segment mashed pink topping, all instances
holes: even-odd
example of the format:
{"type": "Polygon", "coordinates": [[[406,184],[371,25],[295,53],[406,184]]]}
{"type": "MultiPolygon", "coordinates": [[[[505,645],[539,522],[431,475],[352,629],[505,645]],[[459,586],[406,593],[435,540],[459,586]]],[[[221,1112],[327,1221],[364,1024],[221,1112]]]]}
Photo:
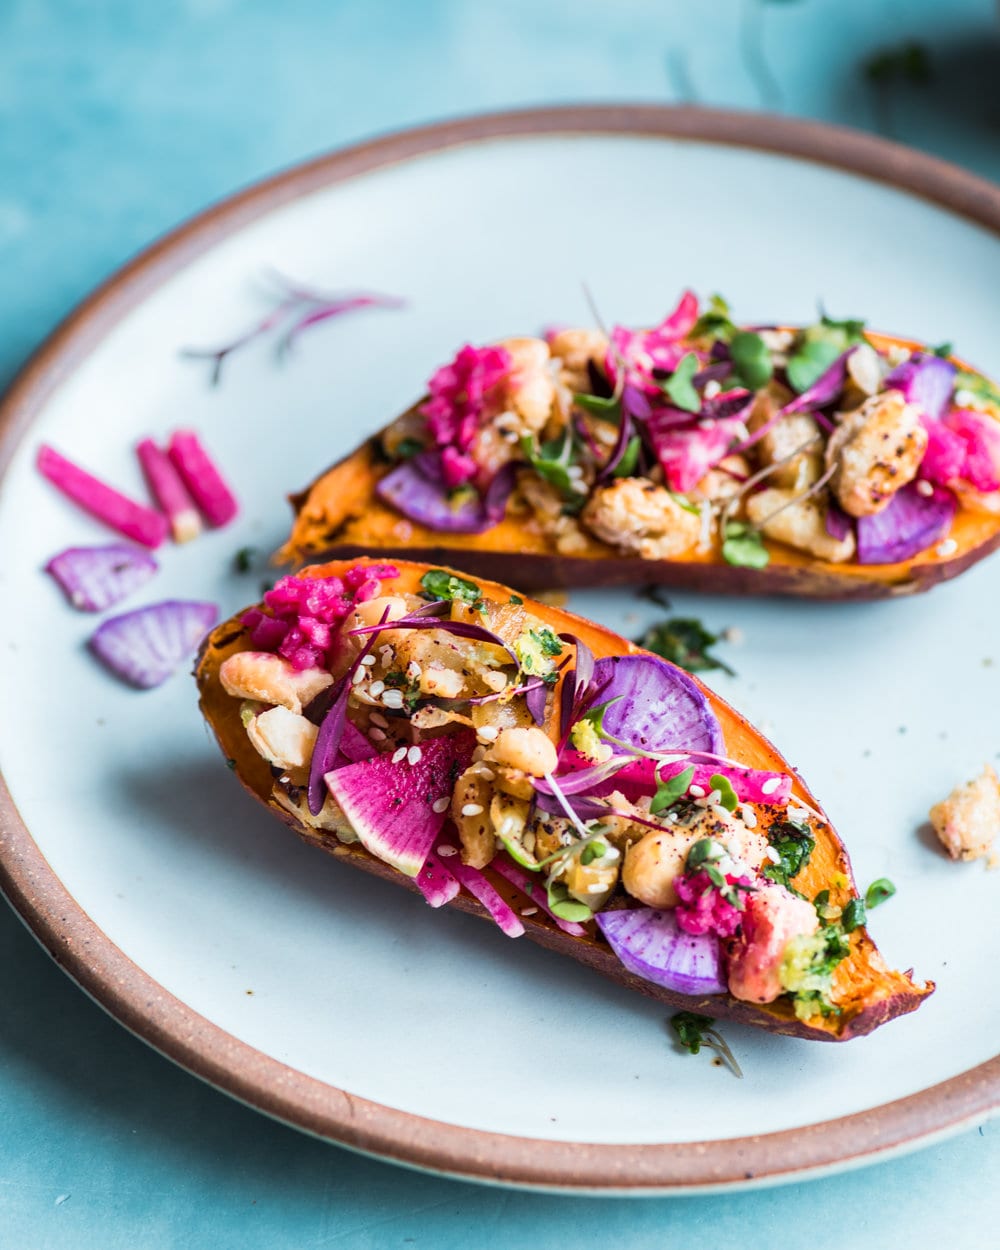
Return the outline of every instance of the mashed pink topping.
{"type": "MultiPolygon", "coordinates": [[[[723,896],[705,871],[679,875],[674,881],[674,889],[680,901],[674,914],[680,928],[693,935],[713,933],[721,937],[731,937],[739,926],[743,913],[723,896]]],[[[751,886],[748,878],[726,875],[727,885],[751,886]]]]}
{"type": "Polygon", "coordinates": [[[255,607],[243,615],[242,623],[249,631],[253,648],[280,654],[298,671],[320,666],[329,666],[336,630],[356,604],[377,597],[381,589],[381,579],[398,577],[398,569],[390,564],[354,565],[343,577],[305,578],[292,575],[282,578],[263,598],[270,615],[255,607]]]}
{"type": "Polygon", "coordinates": [[[462,485],[474,476],[477,465],[468,453],[481,422],[487,412],[492,393],[512,367],[512,358],[504,348],[493,346],[478,348],[465,344],[453,360],[436,371],[428,383],[430,397],[419,410],[426,417],[428,430],[438,446],[445,449],[441,458],[442,475],[449,490],[462,485]]]}
{"type": "Polygon", "coordinates": [[[730,993],[735,997],[747,1002],[766,1003],[776,1000],[783,991],[780,979],[780,971],[785,949],[793,937],[815,933],[820,926],[814,904],[791,894],[785,887],[775,884],[761,884],[755,892],[747,897],[746,909],[742,916],[741,934],[730,952],[728,977],[730,993]]]}
{"type": "Polygon", "coordinates": [[[960,480],[968,483],[978,491],[987,493],[1000,489],[1000,423],[971,409],[953,409],[940,421],[924,418],[923,423],[929,435],[928,445],[920,468],[921,476],[932,482],[947,486],[960,480]]]}

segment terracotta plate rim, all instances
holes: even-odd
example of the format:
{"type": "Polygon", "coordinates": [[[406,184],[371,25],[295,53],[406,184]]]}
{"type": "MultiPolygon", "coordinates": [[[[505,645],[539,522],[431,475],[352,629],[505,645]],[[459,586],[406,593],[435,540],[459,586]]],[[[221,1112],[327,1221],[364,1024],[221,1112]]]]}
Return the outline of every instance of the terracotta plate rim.
{"type": "MultiPolygon", "coordinates": [[[[62,968],[94,999],[133,1033],[206,1082],[280,1121],[354,1150],[424,1170],[481,1182],[547,1190],[626,1195],[680,1193],[774,1184],[843,1169],[895,1155],[981,1122],[1000,1109],[1000,1056],[918,1093],[848,1117],[761,1136],[673,1144],[589,1144],[516,1137],[438,1122],[363,1099],[290,1068],[222,1030],[170,994],[122,952],[72,898],[32,837],[0,775],[0,887],[21,919],[62,968]]],[[[616,104],[531,109],[459,118],[386,135],[307,161],[244,189],[191,219],[131,260],[73,311],[28,362],[0,403],[0,477],[49,396],[126,314],[173,274],[245,225],[293,200],[372,171],[451,147],[516,136],[569,135],[646,136],[752,148],[838,168],[919,196],[1000,234],[1000,189],[955,166],[880,138],[815,122],[703,108],[616,104]]]]}

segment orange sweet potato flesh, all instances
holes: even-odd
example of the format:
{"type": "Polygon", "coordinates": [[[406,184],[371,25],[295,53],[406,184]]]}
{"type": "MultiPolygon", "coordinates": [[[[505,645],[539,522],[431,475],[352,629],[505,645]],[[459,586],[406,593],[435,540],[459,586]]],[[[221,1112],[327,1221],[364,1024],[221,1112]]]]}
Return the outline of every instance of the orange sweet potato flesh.
{"type": "MultiPolygon", "coordinates": [[[[933,546],[907,561],[887,565],[833,564],[768,539],[770,563],[762,569],[731,566],[715,552],[693,552],[673,560],[651,560],[625,555],[586,533],[583,548],[572,556],[561,554],[527,516],[516,515],[512,508],[498,525],[482,534],[445,534],[408,520],[376,496],[376,483],[391,467],[381,455],[378,434],[320,476],[302,492],[289,497],[296,515],[291,532],[277,558],[295,566],[324,559],[379,555],[432,563],[453,563],[472,576],[509,580],[524,590],[658,584],[711,593],[784,595],[834,600],[867,600],[915,594],[960,574],[1000,546],[1000,516],[959,508],[949,537],[956,543],[951,555],[939,556],[933,546]]],[[[916,341],[869,332],[868,338],[881,350],[893,345],[918,350],[916,341]]]]}
{"type": "MultiPolygon", "coordinates": [[[[523,916],[526,934],[532,941],[574,959],[628,987],[658,999],[671,1007],[739,1021],[778,1033],[818,1040],[841,1041],[868,1033],[892,1018],[915,1010],[935,986],[915,983],[909,974],[889,970],[864,928],[851,935],[851,952],[835,972],[833,996],[841,1009],[840,1015],[798,1021],[787,1001],[761,1006],[720,995],[697,999],[663,989],[627,972],[590,924],[585,938],[564,933],[545,914],[523,916]]],[[[226,693],[219,682],[219,666],[231,655],[250,646],[238,615],[216,628],[205,641],[196,669],[201,710],[242,785],[303,839],[347,863],[414,891],[412,880],[370,854],[360,843],[342,844],[333,833],[306,827],[272,798],[273,775],[270,767],[251,746],[240,718],[240,701],[226,693]]],[[[807,789],[776,749],[733,708],[702,686],[721,725],[728,754],[754,768],[786,772],[795,778],[794,795],[819,808],[807,789]]],[[[809,898],[829,887],[832,902],[842,906],[855,890],[847,853],[831,826],[826,822],[816,829],[816,846],[808,865],[796,879],[796,887],[809,898]]],[[[613,632],[566,611],[526,599],[526,609],[558,632],[573,632],[592,649],[596,657],[641,651],[613,632]]],[[[420,592],[419,580],[430,566],[396,561],[401,575],[392,588],[409,593],[420,592]]],[[[487,877],[518,914],[532,905],[526,895],[487,868],[487,877]]],[[[330,563],[302,570],[302,576],[340,576],[355,561],[330,563]]],[[[505,585],[479,581],[484,598],[506,603],[511,592],[505,585]]],[[[450,905],[488,919],[483,907],[464,891],[450,905]]]]}

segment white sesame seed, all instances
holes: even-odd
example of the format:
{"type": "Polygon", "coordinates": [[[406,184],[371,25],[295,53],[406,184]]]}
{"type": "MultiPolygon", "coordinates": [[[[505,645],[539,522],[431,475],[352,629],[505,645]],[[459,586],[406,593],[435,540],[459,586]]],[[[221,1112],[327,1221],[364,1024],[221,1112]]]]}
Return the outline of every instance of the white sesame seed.
{"type": "Polygon", "coordinates": [[[439,814],[447,810],[450,804],[450,800],[448,796],[442,796],[433,802],[432,807],[432,812],[439,814]]]}
{"type": "Polygon", "coordinates": [[[520,915],[523,917],[529,917],[538,913],[538,907],[528,907],[521,910],[520,915]]]}
{"type": "Polygon", "coordinates": [[[713,815],[720,821],[727,821],[729,816],[728,810],[718,805],[713,805],[712,808],[713,815]]]}
{"type": "Polygon", "coordinates": [[[366,669],[358,667],[351,676],[351,681],[354,686],[366,680],[368,675],[366,669]]]}
{"type": "Polygon", "coordinates": [[[808,821],[809,813],[805,808],[789,806],[787,813],[789,819],[798,822],[808,821]]]}
{"type": "Polygon", "coordinates": [[[408,665],[406,671],[407,675],[410,679],[415,681],[421,676],[422,672],[421,666],[416,661],[411,661],[408,665]]]}
{"type": "Polygon", "coordinates": [[[437,854],[443,858],[448,858],[454,856],[457,852],[456,848],[448,845],[441,845],[437,847],[437,854]]]}
{"type": "Polygon", "coordinates": [[[749,805],[744,804],[741,808],[741,812],[742,818],[746,826],[751,829],[756,827],[758,823],[756,814],[749,805]]]}
{"type": "Polygon", "coordinates": [[[379,712],[372,712],[369,717],[370,723],[383,729],[388,728],[388,722],[379,712]]]}
{"type": "Polygon", "coordinates": [[[279,782],[282,784],[288,784],[290,781],[290,776],[286,773],[279,777],[279,782]]]}
{"type": "Polygon", "coordinates": [[[703,798],[706,794],[704,788],[696,784],[689,785],[688,791],[691,795],[697,798],[703,798]]]}
{"type": "Polygon", "coordinates": [[[715,379],[710,379],[706,384],[703,391],[704,398],[711,399],[717,396],[721,391],[721,385],[719,381],[715,379]]]}
{"type": "Polygon", "coordinates": [[[402,709],[403,705],[403,693],[395,688],[384,692],[382,696],[382,702],[384,706],[396,710],[402,709]]]}
{"type": "Polygon", "coordinates": [[[418,764],[422,756],[422,751],[420,747],[415,745],[409,748],[407,755],[408,763],[412,766],[418,764]]]}
{"type": "Polygon", "coordinates": [[[933,485],[928,481],[924,479],[920,479],[915,484],[916,492],[925,497],[931,497],[934,492],[933,485]]]}
{"type": "Polygon", "coordinates": [[[482,740],[488,742],[493,742],[498,738],[499,731],[496,727],[490,726],[484,726],[478,729],[478,737],[482,740]]]}
{"type": "Polygon", "coordinates": [[[391,646],[387,644],[379,649],[380,664],[385,668],[389,667],[393,658],[393,650],[391,646]]]}
{"type": "Polygon", "coordinates": [[[495,774],[490,768],[483,767],[477,770],[478,774],[484,781],[493,781],[495,778],[495,774]]]}
{"type": "Polygon", "coordinates": [[[596,883],[588,886],[586,892],[589,894],[600,894],[606,892],[607,887],[601,884],[596,883]]]}
{"type": "Polygon", "coordinates": [[[393,754],[391,758],[393,764],[397,764],[403,761],[407,755],[407,748],[405,747],[399,747],[393,754]]]}
{"type": "Polygon", "coordinates": [[[958,544],[956,540],[949,538],[938,545],[936,549],[936,554],[941,557],[946,557],[954,554],[958,548],[958,544]]]}
{"type": "Polygon", "coordinates": [[[482,814],[484,809],[482,805],[475,803],[467,803],[461,807],[461,815],[471,817],[482,814]]]}
{"type": "Polygon", "coordinates": [[[387,739],[387,735],[385,731],[377,727],[374,727],[369,730],[369,737],[374,741],[383,741],[387,739]]]}
{"type": "Polygon", "coordinates": [[[372,696],[377,698],[385,689],[385,684],[382,680],[377,680],[372,683],[369,689],[369,692],[372,696]]]}
{"type": "Polygon", "coordinates": [[[779,863],[781,858],[779,852],[772,846],[766,847],[765,857],[773,863],[779,863]]]}
{"type": "Polygon", "coordinates": [[[761,792],[766,795],[771,795],[780,787],[782,778],[778,777],[771,777],[761,785],[761,792]]]}
{"type": "Polygon", "coordinates": [[[721,791],[717,789],[712,789],[706,797],[710,805],[715,805],[719,803],[721,799],[721,791]]]}
{"type": "Polygon", "coordinates": [[[365,666],[373,666],[377,662],[375,656],[369,653],[362,657],[360,663],[365,666]]]}

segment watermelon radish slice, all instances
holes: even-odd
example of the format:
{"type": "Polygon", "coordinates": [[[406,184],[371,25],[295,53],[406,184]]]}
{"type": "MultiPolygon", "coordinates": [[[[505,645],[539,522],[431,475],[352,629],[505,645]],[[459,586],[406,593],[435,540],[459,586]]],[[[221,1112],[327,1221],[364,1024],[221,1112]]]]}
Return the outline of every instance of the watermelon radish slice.
{"type": "Polygon", "coordinates": [[[461,887],[455,877],[432,851],[428,854],[423,866],[415,879],[416,885],[428,903],[433,908],[438,908],[452,901],[460,892],[461,887]]]}
{"type": "Polygon", "coordinates": [[[218,609],[213,603],[169,600],[106,619],[90,638],[90,649],[110,671],[132,685],[145,690],[160,685],[193,655],[204,635],[218,619],[218,609]]]}
{"type": "Polygon", "coordinates": [[[50,559],[44,568],[60,586],[72,606],[82,611],[101,612],[121,601],[151,578],[159,567],[150,552],[133,545],[119,543],[100,546],[68,548],[50,559]]]}
{"type": "Polygon", "coordinates": [[[508,937],[515,938],[522,936],[525,932],[523,924],[511,907],[506,903],[493,886],[479,870],[464,864],[457,856],[450,863],[448,869],[465,889],[484,906],[503,933],[508,937]]]}
{"type": "Polygon", "coordinates": [[[603,727],[606,733],[639,749],[650,752],[701,751],[721,755],[724,749],[721,729],[706,697],[686,672],[657,657],[642,654],[604,657],[595,664],[592,684],[601,704],[608,704],[603,717],[603,727]]]}
{"type": "Polygon", "coordinates": [[[469,764],[475,745],[475,735],[465,732],[426,741],[397,760],[398,752],[375,757],[328,772],[325,777],[328,789],[367,851],[409,876],[417,877],[444,824],[449,807],[440,801],[450,799],[457,777],[469,764]]]}
{"type": "Polygon", "coordinates": [[[612,949],[624,966],[633,974],[670,990],[693,996],[725,994],[726,986],[721,966],[720,945],[714,934],[691,935],[681,930],[672,911],[659,911],[648,908],[607,911],[596,915],[596,921],[612,949]]]}

